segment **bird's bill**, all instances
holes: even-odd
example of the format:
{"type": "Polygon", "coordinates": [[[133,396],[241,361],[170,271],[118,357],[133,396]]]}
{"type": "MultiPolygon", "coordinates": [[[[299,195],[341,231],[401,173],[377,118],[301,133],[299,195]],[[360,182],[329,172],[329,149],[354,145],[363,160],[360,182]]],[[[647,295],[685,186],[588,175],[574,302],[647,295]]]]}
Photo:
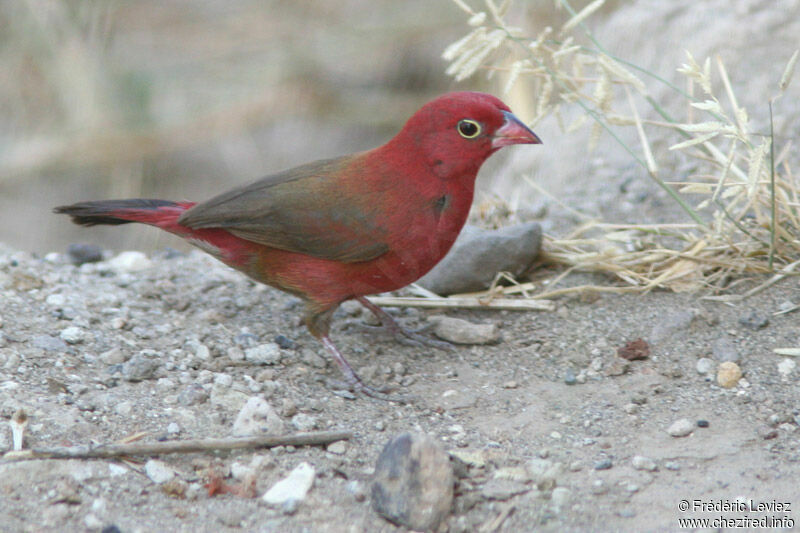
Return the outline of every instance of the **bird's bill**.
{"type": "Polygon", "coordinates": [[[543,144],[537,135],[512,113],[508,111],[503,111],[505,118],[505,122],[495,133],[492,140],[492,147],[495,148],[516,144],[543,144]]]}

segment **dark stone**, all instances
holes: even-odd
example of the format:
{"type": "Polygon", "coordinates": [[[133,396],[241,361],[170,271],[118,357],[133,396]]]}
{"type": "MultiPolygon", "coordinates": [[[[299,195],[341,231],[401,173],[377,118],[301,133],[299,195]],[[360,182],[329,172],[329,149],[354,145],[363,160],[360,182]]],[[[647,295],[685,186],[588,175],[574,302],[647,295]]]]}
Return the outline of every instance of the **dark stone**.
{"type": "Polygon", "coordinates": [[[454,474],[448,455],[434,438],[422,434],[403,433],[395,437],[386,444],[377,461],[371,492],[372,507],[381,515],[393,523],[418,531],[435,531],[450,513],[453,501],[454,483],[454,474]]]}
{"type": "Polygon", "coordinates": [[[71,263],[77,266],[87,263],[98,262],[103,260],[103,255],[102,250],[98,245],[90,244],[75,243],[69,245],[67,249],[67,255],[71,263]]]}

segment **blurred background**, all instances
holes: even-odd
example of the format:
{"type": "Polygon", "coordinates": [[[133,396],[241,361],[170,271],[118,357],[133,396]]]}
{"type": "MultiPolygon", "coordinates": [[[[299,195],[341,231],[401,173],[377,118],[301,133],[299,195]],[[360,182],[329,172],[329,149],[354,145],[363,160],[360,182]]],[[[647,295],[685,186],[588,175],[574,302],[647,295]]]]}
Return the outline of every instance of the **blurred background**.
{"type": "Polygon", "coordinates": [[[182,247],[179,240],[145,227],[82,229],[51,213],[51,207],[80,200],[135,197],[202,200],[231,187],[304,162],[370,148],[390,138],[419,106],[438,94],[456,88],[488,88],[481,80],[456,84],[445,75],[441,51],[465,32],[466,15],[450,1],[276,0],[139,0],[134,2],[101,0],[17,0],[0,3],[0,170],[0,241],[15,248],[41,252],[61,250],[70,242],[95,242],[112,249],[182,247]]]}
{"type": "MultiPolygon", "coordinates": [[[[0,4],[0,243],[35,252],[63,251],[70,242],[93,242],[114,250],[186,247],[180,240],[146,227],[82,229],[51,213],[52,207],[81,200],[134,197],[202,200],[231,187],[304,162],[370,148],[390,138],[413,112],[431,98],[448,90],[484,90],[502,97],[523,120],[532,120],[537,86],[519,82],[511,93],[503,96],[504,72],[487,79],[485,71],[459,83],[444,74],[443,49],[470,31],[467,14],[450,0],[134,0],[16,0],[0,4]]],[[[676,73],[688,50],[700,60],[718,54],[727,66],[736,92],[759,128],[767,124],[767,104],[800,32],[800,0],[673,0],[609,0],[588,23],[606,49],[677,84],[686,81],[676,73]]],[[[535,126],[545,146],[506,148],[485,165],[478,182],[478,203],[500,198],[552,222],[555,210],[542,209],[542,194],[521,178],[534,179],[570,207],[605,219],[666,216],[664,197],[626,152],[604,135],[593,153],[587,151],[588,128],[568,133],[552,117],[535,126]]],[[[570,16],[552,0],[516,0],[508,17],[529,36],[549,25],[559,28],[570,16]]],[[[798,137],[798,80],[776,110],[776,132],[784,141],[798,137]]],[[[650,95],[664,106],[686,104],[658,88],[650,95]]],[[[678,166],[665,168],[666,180],[692,171],[678,166]]],[[[653,138],[654,146],[666,154],[668,142],[653,138]]],[[[476,10],[486,9],[482,0],[467,0],[476,10]]],[[[590,0],[571,1],[577,11],[590,0]]],[[[635,146],[637,134],[629,130],[627,139],[635,146]]]]}

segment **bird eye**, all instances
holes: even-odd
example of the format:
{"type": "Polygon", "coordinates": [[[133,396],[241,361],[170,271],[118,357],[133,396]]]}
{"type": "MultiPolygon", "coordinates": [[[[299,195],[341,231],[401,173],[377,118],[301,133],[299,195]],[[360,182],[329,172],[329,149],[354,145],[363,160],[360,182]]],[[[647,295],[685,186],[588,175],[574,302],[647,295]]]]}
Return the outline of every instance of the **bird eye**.
{"type": "Polygon", "coordinates": [[[458,122],[457,128],[460,135],[465,138],[470,139],[477,137],[481,132],[481,127],[479,123],[473,120],[469,119],[463,119],[458,122]]]}

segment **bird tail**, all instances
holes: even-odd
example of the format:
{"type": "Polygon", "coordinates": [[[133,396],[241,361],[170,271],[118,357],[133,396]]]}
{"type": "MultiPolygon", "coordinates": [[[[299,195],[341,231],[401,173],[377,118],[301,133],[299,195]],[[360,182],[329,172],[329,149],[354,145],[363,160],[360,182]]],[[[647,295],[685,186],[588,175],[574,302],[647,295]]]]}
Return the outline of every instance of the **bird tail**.
{"type": "Polygon", "coordinates": [[[194,202],[177,202],[153,199],[126,199],[122,200],[88,201],[54,208],[55,213],[69,215],[74,223],[85,226],[102,225],[117,225],[135,222],[156,226],[169,231],[177,225],[177,220],[183,212],[193,206],[194,202]]]}

